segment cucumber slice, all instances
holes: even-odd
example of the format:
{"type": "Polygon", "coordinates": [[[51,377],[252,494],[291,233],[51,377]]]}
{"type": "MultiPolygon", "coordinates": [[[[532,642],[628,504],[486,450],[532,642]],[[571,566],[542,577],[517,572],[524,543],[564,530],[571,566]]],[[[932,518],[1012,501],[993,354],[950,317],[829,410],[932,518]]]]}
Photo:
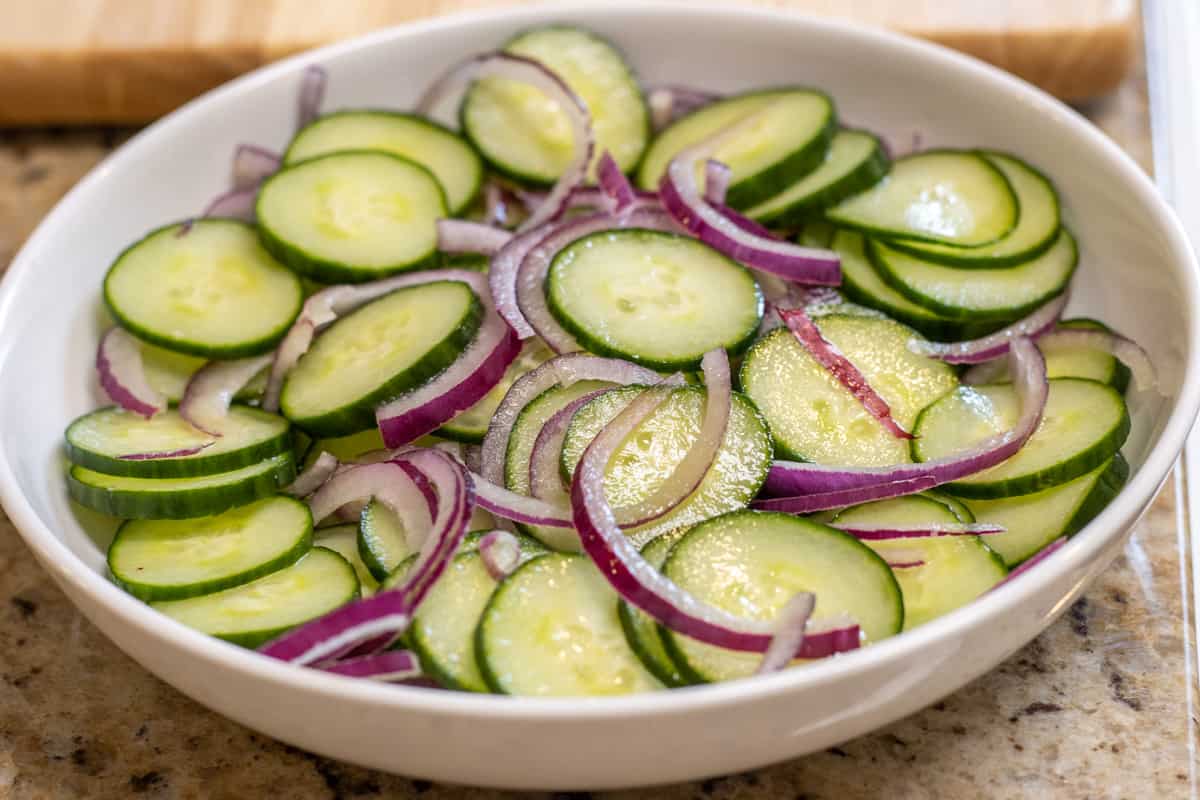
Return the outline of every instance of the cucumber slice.
{"type": "MultiPolygon", "coordinates": [[[[950,612],[977,598],[1002,580],[1008,571],[1000,558],[980,536],[943,536],[938,537],[864,541],[866,545],[890,563],[913,561],[924,561],[920,567],[892,568],[904,598],[905,620],[904,629],[908,630],[950,612]]],[[[844,510],[835,517],[835,522],[847,524],[909,526],[932,523],[956,523],[961,521],[947,506],[933,499],[917,495],[869,503],[844,510]]]]}
{"type": "Polygon", "coordinates": [[[1020,210],[1017,199],[1004,174],[987,159],[973,151],[933,150],[904,157],[894,162],[890,173],[872,188],[850,198],[827,210],[826,217],[835,224],[882,236],[948,244],[960,247],[975,247],[995,242],[1008,234],[1017,223],[1020,210]]]}
{"type": "Polygon", "coordinates": [[[646,190],[656,190],[671,160],[684,149],[710,138],[722,130],[751,117],[753,121],[716,149],[711,157],[731,167],[731,178],[725,202],[736,209],[748,208],[767,201],[785,191],[797,181],[820,166],[836,130],[836,117],[832,99],[820,91],[798,87],[783,87],[733,96],[706,106],[678,120],[657,135],[647,151],[637,175],[638,186],[646,190]]]}
{"type": "Polygon", "coordinates": [[[118,529],[107,553],[107,563],[114,582],[143,601],[172,600],[208,594],[245,583],[288,566],[308,552],[312,545],[312,519],[306,505],[289,497],[275,496],[213,516],[188,520],[129,520],[118,529]]]}
{"type": "MultiPolygon", "coordinates": [[[[636,547],[673,528],[687,526],[745,506],[755,497],[769,471],[772,449],[768,428],[751,401],[739,393],[734,393],[729,424],[713,465],[696,491],[670,513],[641,527],[625,530],[636,547]]],[[[704,387],[688,386],[679,388],[629,436],[608,464],[604,484],[607,498],[615,508],[642,501],[672,473],[699,435],[705,397],[704,387]]],[[[569,425],[562,452],[563,474],[571,475],[588,444],[642,389],[638,387],[624,387],[596,398],[578,410],[569,425]]]]}
{"type": "Polygon", "coordinates": [[[942,504],[948,509],[959,523],[973,523],[977,521],[970,509],[963,501],[955,497],[934,490],[930,490],[919,495],[942,504]]]}
{"type": "MultiPolygon", "coordinates": [[[[667,577],[697,598],[732,613],[763,621],[773,620],[795,594],[806,590],[816,594],[815,621],[846,614],[859,624],[869,644],[901,632],[906,612],[899,585],[885,561],[852,536],[803,518],[772,512],[737,511],[697,525],[672,548],[663,568],[667,577]]],[[[731,651],[708,645],[661,627],[666,647],[682,673],[693,682],[713,682],[751,676],[761,662],[762,654],[731,651]]]]}
{"type": "Polygon", "coordinates": [[[410,546],[407,534],[401,521],[397,515],[381,503],[372,500],[363,507],[358,528],[357,551],[365,567],[377,581],[384,581],[403,561],[415,552],[410,546]]]}
{"type": "MultiPolygon", "coordinates": [[[[537,60],[560,77],[581,97],[590,112],[595,140],[594,157],[609,151],[623,172],[631,171],[641,158],[649,138],[649,117],[638,81],[619,51],[608,41],[591,32],[566,26],[556,25],[528,30],[506,43],[504,51],[537,60]]],[[[465,97],[460,112],[461,130],[495,170],[518,181],[539,184],[552,184],[571,163],[574,143],[567,117],[543,93],[527,85],[497,78],[476,82],[465,97]]]]}
{"type": "MultiPolygon", "coordinates": [[[[423,601],[408,632],[408,643],[420,658],[424,671],[447,688],[465,691],[484,692],[490,691],[479,669],[475,653],[475,631],[479,620],[497,585],[496,581],[487,570],[477,549],[478,536],[464,543],[464,551],[455,556],[449,567],[423,601]]],[[[547,552],[539,543],[527,536],[520,536],[522,563],[547,552]]]]}
{"type": "Polygon", "coordinates": [[[779,194],[746,210],[745,215],[773,227],[792,227],[820,214],[824,209],[873,186],[887,173],[890,161],[879,139],[867,131],[855,130],[841,130],[834,135],[823,161],[820,165],[779,194]]]}
{"type": "Polygon", "coordinates": [[[448,439],[471,443],[480,443],[485,436],[492,417],[513,383],[520,377],[556,355],[540,339],[534,338],[526,341],[519,356],[509,367],[500,382],[477,403],[440,428],[436,433],[448,439]]]}
{"type": "Polygon", "coordinates": [[[971,499],[967,502],[979,521],[1001,525],[1007,528],[1006,532],[987,536],[988,543],[1010,567],[1014,567],[1059,537],[1072,535],[1080,530],[1111,502],[1127,480],[1130,466],[1118,452],[1111,461],[1075,479],[1043,491],[1008,499],[992,500],[971,499]]]}
{"type": "MultiPolygon", "coordinates": [[[[760,339],[745,356],[740,373],[741,386],[766,419],[781,457],[838,465],[883,466],[908,462],[908,442],[889,433],[829,371],[820,365],[786,328],[779,328],[760,339]]],[[[922,408],[958,385],[952,367],[912,352],[908,346],[915,333],[890,319],[833,314],[815,319],[822,335],[859,369],[876,392],[889,404],[894,420],[909,431],[922,408]]]]}
{"type": "Polygon", "coordinates": [[[444,191],[449,214],[458,215],[477,197],[483,178],[483,164],[475,150],[457,134],[440,124],[419,115],[379,109],[341,111],[322,115],[296,133],[283,157],[283,164],[287,166],[315,157],[335,152],[354,150],[382,151],[416,162],[430,171],[444,191]]]}
{"type": "Polygon", "coordinates": [[[242,468],[290,449],[291,443],[287,419],[249,407],[231,406],[223,436],[212,437],[194,428],[174,410],[168,410],[148,419],[116,407],[106,407],[80,417],[69,425],[65,434],[67,456],[73,463],[108,474],[147,478],[171,478],[200,476],[242,468]],[[213,443],[193,455],[176,457],[133,460],[121,456],[143,453],[171,452],[201,445],[207,442],[213,443]]]}
{"type": "MultiPolygon", "coordinates": [[[[683,676],[667,651],[660,634],[657,620],[623,600],[619,602],[618,615],[628,643],[645,667],[667,687],[678,687],[688,685],[688,681],[683,676]]],[[[655,570],[661,568],[674,544],[687,533],[688,528],[679,528],[656,537],[642,548],[641,555],[655,570]]]]}
{"type": "Polygon", "coordinates": [[[366,430],[340,437],[315,439],[303,463],[306,468],[322,452],[328,452],[342,462],[352,461],[369,452],[386,448],[381,434],[377,426],[366,430]]]}
{"type": "Polygon", "coordinates": [[[1021,264],[1041,254],[1054,243],[1060,227],[1059,201],[1052,183],[1041,173],[1026,163],[1010,155],[985,151],[980,154],[1005,175],[1016,196],[1019,209],[1019,218],[1015,227],[1005,236],[992,244],[974,248],[966,248],[897,239],[889,244],[894,248],[931,262],[966,268],[986,268],[991,269],[1021,264]]]}
{"type": "Polygon", "coordinates": [[[256,212],[263,246],[291,269],[320,283],[368,282],[395,273],[436,265],[438,257],[435,220],[447,216],[446,201],[440,184],[426,168],[405,158],[379,151],[345,151],[326,154],[285,167],[262,183],[257,199],[256,212]]]}
{"type": "Polygon", "coordinates": [[[442,281],[403,288],[379,298],[337,321],[318,337],[285,380],[281,396],[281,408],[285,416],[304,429],[318,436],[342,436],[375,427],[375,407],[417,388],[452,364],[472,340],[483,316],[481,303],[469,286],[460,282],[442,281]]]}
{"type": "Polygon", "coordinates": [[[79,504],[108,515],[130,519],[178,519],[200,517],[216,514],[272,494],[293,480],[296,474],[294,458],[290,452],[284,452],[262,462],[233,471],[191,478],[140,478],[108,475],[76,465],[70,469],[67,478],[69,496],[79,504]]]}
{"type": "Polygon", "coordinates": [[[847,299],[882,312],[899,322],[913,328],[929,339],[937,341],[959,341],[977,338],[1004,326],[1003,320],[990,323],[973,320],[958,320],[940,315],[914,302],[887,284],[867,256],[864,237],[855,231],[837,230],[830,245],[841,256],[842,278],[841,291],[847,299]]]}
{"type": "MultiPolygon", "coordinates": [[[[505,465],[505,487],[522,495],[530,492],[529,470],[533,447],[542,428],[552,416],[573,401],[591,392],[612,387],[609,383],[598,381],[580,381],[569,386],[556,386],[547,390],[531,401],[519,414],[512,429],[506,446],[505,465]]],[[[549,546],[565,541],[562,530],[519,524],[519,529],[549,546]]]]}
{"type": "Polygon", "coordinates": [[[881,278],[901,294],[938,314],[956,319],[1010,320],[1020,318],[1064,291],[1076,267],[1078,256],[1075,240],[1065,228],[1060,228],[1058,237],[1053,245],[1039,256],[1022,264],[993,269],[981,268],[968,270],[931,263],[898,251],[879,241],[868,241],[867,251],[881,278]]]}
{"type": "MultiPolygon", "coordinates": [[[[1017,455],[991,468],[940,487],[942,491],[962,497],[991,499],[1029,494],[1070,481],[1102,465],[1118,451],[1130,431],[1130,419],[1122,396],[1110,387],[1093,381],[1073,378],[1060,378],[1049,381],[1049,394],[1041,424],[1017,455]]],[[[921,413],[916,425],[911,448],[914,461],[928,461],[962,451],[987,438],[1011,428],[1019,415],[1019,403],[1011,385],[989,385],[969,387],[964,386],[936,401],[921,413]]]]}
{"type": "Polygon", "coordinates": [[[573,242],[556,255],[550,267],[545,291],[551,312],[590,352],[622,358],[662,371],[697,368],[705,352],[720,346],[735,356],[749,345],[761,321],[764,303],[757,283],[744,267],[694,238],[663,232],[636,229],[598,232],[573,242]]]}
{"type": "Polygon", "coordinates": [[[105,303],[119,324],[144,341],[178,352],[212,359],[231,359],[266,353],[282,338],[299,312],[303,298],[300,281],[261,246],[252,226],[232,219],[206,218],[168,225],[153,231],[121,253],[106,273],[103,290],[105,303]]]}
{"type": "Polygon", "coordinates": [[[489,688],[498,693],[531,696],[607,696],[652,691],[663,687],[646,669],[626,643],[617,615],[617,595],[587,557],[567,554],[548,554],[528,561],[500,583],[483,612],[476,633],[475,651],[480,671],[489,688]]]}
{"type": "Polygon", "coordinates": [[[345,559],[333,551],[322,547],[314,547],[293,565],[246,584],[211,594],[187,599],[152,603],[154,608],[187,626],[221,639],[252,648],[267,642],[293,627],[321,616],[359,597],[359,585],[353,569],[345,559]]]}
{"type": "MultiPolygon", "coordinates": [[[[1059,344],[1052,341],[1040,340],[1037,345],[1045,358],[1048,378],[1071,377],[1083,378],[1108,384],[1122,395],[1127,390],[1131,377],[1129,369],[1109,352],[1100,349],[1059,344]]],[[[1108,327],[1095,320],[1083,318],[1060,321],[1059,328],[1079,328],[1109,331],[1108,327]]],[[[1005,364],[1004,371],[995,378],[994,383],[1011,383],[1011,377],[1005,364]]]]}
{"type": "Polygon", "coordinates": [[[353,567],[360,584],[360,591],[363,596],[370,596],[378,589],[378,582],[364,564],[358,553],[358,526],[350,523],[317,529],[314,533],[314,544],[329,549],[339,554],[353,567]]]}

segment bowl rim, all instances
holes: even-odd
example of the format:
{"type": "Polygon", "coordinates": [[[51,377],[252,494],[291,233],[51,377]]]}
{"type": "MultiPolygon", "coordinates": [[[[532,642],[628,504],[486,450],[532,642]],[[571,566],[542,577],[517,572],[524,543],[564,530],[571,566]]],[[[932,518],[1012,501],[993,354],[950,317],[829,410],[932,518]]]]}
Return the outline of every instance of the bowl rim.
{"type": "MultiPolygon", "coordinates": [[[[954,639],[970,629],[1010,614],[1062,577],[1093,559],[1133,521],[1163,483],[1185,441],[1200,406],[1200,314],[1192,312],[1187,321],[1188,354],[1178,398],[1154,448],[1115,501],[1084,529],[1093,535],[1076,536],[1023,579],[915,629],[873,645],[808,667],[750,679],[621,697],[512,698],[381,684],[337,676],[276,661],[164,619],[162,615],[92,570],[44,525],[18,485],[8,453],[0,451],[0,502],[23,539],[49,573],[120,620],[184,656],[297,691],[376,706],[462,718],[479,716],[516,720],[588,721],[683,713],[764,699],[850,678],[889,663],[901,663],[925,647],[954,639]]],[[[48,213],[14,257],[0,285],[0,332],[9,326],[22,288],[32,279],[38,251],[82,199],[119,164],[136,158],[144,141],[173,134],[204,113],[214,97],[247,90],[294,75],[303,65],[339,57],[350,52],[470,24],[513,23],[536,24],[558,15],[594,14],[628,19],[682,12],[680,6],[667,0],[623,1],[599,5],[582,2],[463,12],[395,26],[305,52],[259,68],[193,100],[139,132],[90,171],[48,213]]],[[[1182,266],[1180,281],[1188,308],[1196,309],[1200,293],[1200,268],[1179,219],[1146,175],[1128,155],[1077,112],[1038,89],[990,65],[944,47],[887,30],[788,10],[717,4],[686,9],[689,16],[718,21],[735,17],[787,25],[799,36],[828,35],[862,43],[965,76],[1038,106],[1055,123],[1083,138],[1111,163],[1139,204],[1151,210],[1165,228],[1167,247],[1182,266]]]]}

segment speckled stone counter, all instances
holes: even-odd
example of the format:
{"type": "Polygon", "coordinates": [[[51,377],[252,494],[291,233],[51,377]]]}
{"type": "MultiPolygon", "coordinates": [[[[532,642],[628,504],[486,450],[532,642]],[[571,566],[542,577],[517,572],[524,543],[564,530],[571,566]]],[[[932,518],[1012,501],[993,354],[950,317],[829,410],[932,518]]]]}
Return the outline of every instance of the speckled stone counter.
{"type": "MultiPolygon", "coordinates": [[[[862,798],[1175,798],[1196,796],[1195,730],[1184,588],[1192,578],[1190,555],[1176,529],[1176,496],[1169,482],[1117,561],[1057,624],[996,670],[932,707],[876,733],[814,755],[755,772],[664,788],[611,794],[615,798],[757,798],[851,800],[862,798]]],[[[493,798],[505,793],[439,786],[353,767],[281,745],[209,712],[154,678],[115,648],[77,612],[36,564],[6,518],[0,517],[0,798],[295,798],[493,798]]],[[[39,219],[74,182],[125,136],[110,132],[0,132],[0,265],[5,265],[39,219]]],[[[1083,110],[1146,167],[1150,160],[1144,76],[1136,74],[1116,96],[1083,110]]]]}

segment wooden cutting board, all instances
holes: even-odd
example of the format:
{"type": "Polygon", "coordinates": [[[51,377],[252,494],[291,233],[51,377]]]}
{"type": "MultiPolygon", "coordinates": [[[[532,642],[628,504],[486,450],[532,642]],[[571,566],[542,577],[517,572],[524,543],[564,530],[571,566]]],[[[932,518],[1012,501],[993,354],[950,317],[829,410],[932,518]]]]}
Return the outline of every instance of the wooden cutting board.
{"type": "MultiPolygon", "coordinates": [[[[6,4],[0,31],[0,125],[145,123],[234,76],[285,55],[383,27],[446,13],[519,5],[522,0],[15,0],[6,4]]],[[[1114,89],[1131,65],[1137,26],[1135,0],[737,0],[747,5],[775,7],[891,27],[953,47],[1003,67],[1065,99],[1080,100],[1114,89]]],[[[708,0],[675,0],[681,6],[708,4],[708,0]]]]}

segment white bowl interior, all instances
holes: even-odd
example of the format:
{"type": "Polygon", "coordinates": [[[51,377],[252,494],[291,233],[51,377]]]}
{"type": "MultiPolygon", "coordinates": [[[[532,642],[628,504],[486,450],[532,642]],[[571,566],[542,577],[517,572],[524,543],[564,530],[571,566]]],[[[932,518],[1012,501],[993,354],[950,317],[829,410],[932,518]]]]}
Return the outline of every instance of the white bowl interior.
{"type": "MultiPolygon", "coordinates": [[[[681,82],[729,92],[769,84],[813,84],[833,94],[843,121],[883,132],[902,150],[915,130],[926,144],[1004,149],[1028,160],[1051,176],[1065,199],[1065,218],[1081,242],[1081,261],[1069,312],[1098,317],[1145,345],[1159,370],[1161,397],[1145,393],[1134,396],[1134,434],[1125,450],[1136,474],[1122,501],[1127,507],[1102,517],[1083,534],[1113,540],[1161,482],[1195,410],[1193,378],[1195,357],[1195,267],[1177,225],[1134,165],[1076,115],[1045,96],[960,56],[885,34],[776,14],[658,6],[616,8],[575,8],[453,18],[383,33],[268,68],[201,99],[137,137],[97,169],[52,213],[15,261],[0,298],[0,418],[0,475],[6,507],[57,578],[111,611],[125,625],[147,626],[148,617],[126,605],[81,571],[104,574],[103,539],[112,526],[74,509],[66,498],[59,438],[66,423],[98,402],[91,366],[102,317],[99,282],[112,259],[122,248],[155,226],[196,213],[225,185],[233,146],[244,141],[279,148],[290,138],[301,64],[322,63],[331,72],[327,107],[408,106],[433,76],[465,54],[493,48],[514,32],[538,21],[559,20],[582,23],[619,43],[646,82],[681,82]],[[1146,475],[1140,469],[1153,453],[1156,459],[1146,475]]],[[[168,647],[210,648],[207,656],[231,669],[245,669],[246,659],[220,644],[198,643],[162,620],[168,647]]],[[[970,608],[929,627],[925,640],[951,637],[985,620],[970,608]]],[[[785,676],[763,692],[818,691],[827,670],[809,677],[785,676]]],[[[718,688],[670,694],[636,708],[677,710],[718,688]]],[[[422,692],[400,690],[385,702],[397,709],[434,708],[422,692]]],[[[659,772],[649,763],[631,775],[630,783],[679,777],[688,771],[659,772]]],[[[474,714],[498,709],[503,700],[461,698],[474,714]]],[[[476,771],[457,779],[520,784],[476,771]]],[[[569,770],[560,767],[545,783],[570,786],[569,770]]],[[[1003,646],[1010,651],[1032,635],[1027,628],[1003,646]]],[[[788,754],[810,748],[815,741],[797,739],[788,754]]],[[[753,763],[766,757],[746,752],[738,763],[753,763]]],[[[697,764],[688,775],[725,767],[697,764]]],[[[865,651],[851,658],[885,658],[865,651]]],[[[946,682],[946,692],[966,679],[946,682]]]]}

